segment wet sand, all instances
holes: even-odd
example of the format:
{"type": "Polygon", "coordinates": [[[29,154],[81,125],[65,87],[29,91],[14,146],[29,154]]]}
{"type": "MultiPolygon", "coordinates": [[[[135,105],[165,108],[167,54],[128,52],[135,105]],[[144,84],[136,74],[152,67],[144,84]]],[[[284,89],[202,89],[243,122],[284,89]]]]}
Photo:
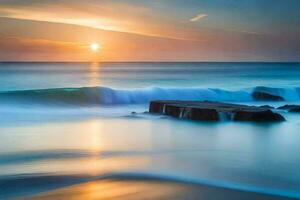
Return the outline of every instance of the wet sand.
{"type": "Polygon", "coordinates": [[[62,200],[68,199],[77,200],[150,200],[222,200],[259,200],[257,199],[266,200],[277,200],[292,199],[288,198],[242,191],[199,185],[178,183],[177,182],[149,180],[131,180],[107,179],[105,180],[93,181],[86,183],[75,185],[61,189],[55,190],[29,197],[23,197],[18,199],[29,200],[51,200],[49,199],[62,200]]]}

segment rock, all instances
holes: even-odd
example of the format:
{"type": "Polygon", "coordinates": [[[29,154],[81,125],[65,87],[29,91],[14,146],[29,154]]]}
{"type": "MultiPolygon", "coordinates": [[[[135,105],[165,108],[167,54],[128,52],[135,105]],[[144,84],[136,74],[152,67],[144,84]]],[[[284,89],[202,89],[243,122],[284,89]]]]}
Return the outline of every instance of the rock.
{"type": "Polygon", "coordinates": [[[277,109],[287,110],[297,105],[285,105],[283,106],[277,107],[277,109]]]}
{"type": "Polygon", "coordinates": [[[293,104],[289,105],[291,104],[286,104],[286,105],[278,107],[277,109],[287,110],[295,108],[299,108],[298,107],[300,108],[300,105],[291,105],[293,104]]]}
{"type": "Polygon", "coordinates": [[[288,112],[300,112],[300,105],[283,105],[285,106],[281,106],[276,109],[288,110],[288,112]]]}
{"type": "Polygon", "coordinates": [[[255,100],[262,101],[284,101],[284,98],[280,96],[275,95],[267,93],[267,92],[258,91],[254,91],[252,94],[252,96],[255,100]]]}
{"type": "Polygon", "coordinates": [[[288,111],[290,112],[300,112],[300,107],[296,107],[298,108],[293,108],[288,111]]]}
{"type": "Polygon", "coordinates": [[[137,113],[134,111],[131,112],[132,115],[136,115],[137,113]]]}
{"type": "Polygon", "coordinates": [[[272,106],[267,105],[263,105],[258,107],[262,108],[273,109],[275,108],[272,106]]]}
{"type": "Polygon", "coordinates": [[[164,107],[166,103],[167,105],[168,101],[152,101],[150,102],[149,111],[151,113],[161,113],[161,115],[164,111],[164,107]]]}
{"type": "Polygon", "coordinates": [[[215,109],[191,107],[187,106],[186,107],[182,107],[177,105],[171,105],[166,105],[165,107],[164,114],[175,117],[180,118],[190,119],[194,120],[207,121],[217,121],[219,120],[219,116],[217,111],[215,109]]]}
{"type": "Polygon", "coordinates": [[[256,100],[261,101],[282,101],[285,99],[280,95],[283,94],[285,91],[283,89],[279,88],[272,88],[268,87],[258,86],[257,88],[256,86],[252,93],[252,97],[256,100]]]}
{"type": "Polygon", "coordinates": [[[243,111],[238,111],[234,116],[234,121],[254,121],[258,122],[271,121],[283,121],[285,120],[283,116],[277,113],[275,113],[270,110],[266,110],[266,111],[253,112],[243,111]]]}
{"type": "Polygon", "coordinates": [[[194,120],[201,121],[218,121],[222,120],[245,121],[253,121],[257,122],[270,121],[285,121],[284,117],[277,113],[272,112],[270,109],[261,107],[241,105],[237,104],[232,104],[215,102],[181,101],[158,101],[160,100],[150,102],[149,113],[155,113],[162,114],[170,116],[177,118],[194,120]]]}

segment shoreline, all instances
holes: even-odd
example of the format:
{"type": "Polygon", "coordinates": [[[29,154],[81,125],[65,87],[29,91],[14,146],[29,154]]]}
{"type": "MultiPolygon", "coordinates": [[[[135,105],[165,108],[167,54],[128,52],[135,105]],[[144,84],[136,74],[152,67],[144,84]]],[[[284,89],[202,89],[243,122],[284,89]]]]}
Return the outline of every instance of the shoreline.
{"type": "Polygon", "coordinates": [[[279,196],[262,194],[254,192],[250,192],[203,185],[184,183],[165,180],[122,179],[110,178],[109,179],[97,180],[65,187],[58,189],[37,194],[33,196],[18,198],[16,199],[32,200],[36,200],[40,199],[44,200],[53,199],[70,199],[74,200],[79,199],[100,199],[123,200],[127,199],[136,200],[169,200],[192,199],[214,199],[218,200],[233,199],[237,199],[250,200],[254,199],[275,200],[284,200],[295,199],[293,198],[283,197],[279,196]]]}

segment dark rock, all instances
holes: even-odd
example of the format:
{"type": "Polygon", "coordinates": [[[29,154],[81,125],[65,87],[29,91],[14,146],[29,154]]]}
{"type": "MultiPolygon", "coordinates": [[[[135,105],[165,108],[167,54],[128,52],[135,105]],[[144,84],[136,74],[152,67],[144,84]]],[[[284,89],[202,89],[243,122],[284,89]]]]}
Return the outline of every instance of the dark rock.
{"type": "Polygon", "coordinates": [[[258,107],[262,108],[273,109],[274,109],[274,107],[267,105],[263,105],[258,107]]]}
{"type": "Polygon", "coordinates": [[[267,93],[267,92],[258,91],[254,91],[252,94],[252,96],[255,100],[262,101],[284,101],[284,98],[280,96],[267,93]]]}
{"type": "Polygon", "coordinates": [[[285,106],[281,106],[276,109],[288,110],[290,112],[300,112],[300,105],[283,105],[285,106]]]}
{"type": "Polygon", "coordinates": [[[162,114],[168,115],[173,117],[186,119],[204,121],[218,121],[219,119],[219,115],[217,111],[215,109],[205,108],[192,107],[188,105],[181,106],[176,104],[169,104],[171,105],[166,104],[164,110],[164,111],[162,114]]]}
{"type": "Polygon", "coordinates": [[[266,110],[266,111],[253,112],[241,111],[236,112],[233,119],[235,121],[252,121],[259,122],[276,121],[283,121],[285,120],[283,116],[277,113],[275,113],[270,110],[266,110]]]}
{"type": "Polygon", "coordinates": [[[205,121],[219,121],[220,119],[219,113],[214,109],[207,109],[201,108],[197,108],[195,109],[191,109],[191,111],[189,113],[189,118],[194,119],[192,120],[205,121]]]}
{"type": "Polygon", "coordinates": [[[150,103],[149,112],[154,113],[162,114],[170,116],[177,118],[187,119],[201,121],[219,121],[223,119],[227,119],[235,121],[253,121],[257,122],[270,121],[284,121],[285,119],[280,114],[272,112],[270,109],[261,107],[232,104],[214,102],[210,102],[184,101],[153,101],[150,103]]]}
{"type": "Polygon", "coordinates": [[[263,101],[283,101],[284,99],[285,98],[281,96],[282,93],[283,95],[285,91],[281,88],[273,88],[261,86],[258,86],[257,88],[256,86],[252,93],[252,97],[256,100],[263,101]]]}
{"type": "Polygon", "coordinates": [[[299,105],[292,105],[286,104],[288,105],[281,106],[276,109],[288,110],[294,108],[300,107],[299,105]]]}
{"type": "Polygon", "coordinates": [[[164,101],[164,103],[161,102],[163,101],[151,101],[150,103],[149,112],[152,113],[163,113],[163,111],[164,107],[167,102],[168,101],[164,101]]]}
{"type": "Polygon", "coordinates": [[[292,108],[288,111],[291,112],[300,112],[300,106],[296,108],[292,108]]]}
{"type": "Polygon", "coordinates": [[[132,111],[131,114],[133,115],[138,114],[134,111],[132,111]]]}

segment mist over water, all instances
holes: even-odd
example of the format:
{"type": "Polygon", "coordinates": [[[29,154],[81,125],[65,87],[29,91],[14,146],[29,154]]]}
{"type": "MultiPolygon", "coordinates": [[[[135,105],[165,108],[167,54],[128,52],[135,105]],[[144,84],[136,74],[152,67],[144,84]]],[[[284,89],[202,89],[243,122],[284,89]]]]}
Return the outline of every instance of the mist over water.
{"type": "Polygon", "coordinates": [[[296,103],[300,104],[300,64],[294,63],[99,63],[1,63],[0,69],[0,199],[26,194],[29,195],[72,184],[107,177],[151,177],[218,186],[243,190],[300,198],[300,159],[298,155],[300,151],[300,114],[279,111],[287,118],[286,122],[275,124],[267,124],[224,122],[213,123],[181,121],[163,116],[147,114],[149,100],[158,99],[209,100],[261,105],[267,104],[275,106],[296,103]],[[251,91],[263,85],[265,90],[284,96],[285,102],[255,102],[251,96],[251,91]],[[25,188],[20,187],[28,180],[37,183],[25,188]]]}

